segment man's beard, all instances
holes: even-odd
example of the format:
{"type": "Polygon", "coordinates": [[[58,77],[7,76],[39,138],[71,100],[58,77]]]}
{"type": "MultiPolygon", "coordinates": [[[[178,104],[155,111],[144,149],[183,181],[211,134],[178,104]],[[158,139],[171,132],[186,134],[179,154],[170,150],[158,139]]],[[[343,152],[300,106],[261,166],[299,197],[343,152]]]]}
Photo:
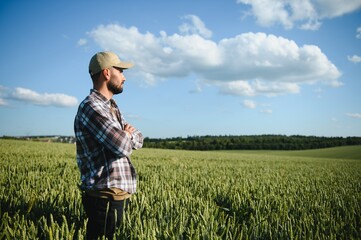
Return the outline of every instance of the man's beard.
{"type": "Polygon", "coordinates": [[[115,83],[114,85],[114,82],[112,80],[110,80],[107,85],[108,88],[114,95],[119,94],[123,92],[123,88],[121,83],[118,87],[115,83]]]}

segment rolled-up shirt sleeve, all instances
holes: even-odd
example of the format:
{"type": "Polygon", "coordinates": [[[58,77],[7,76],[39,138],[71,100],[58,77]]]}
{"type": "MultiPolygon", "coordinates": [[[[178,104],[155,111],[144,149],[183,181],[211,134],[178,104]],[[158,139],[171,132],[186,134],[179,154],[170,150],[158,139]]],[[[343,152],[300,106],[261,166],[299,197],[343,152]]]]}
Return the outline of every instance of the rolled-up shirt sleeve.
{"type": "Polygon", "coordinates": [[[132,135],[132,139],[133,149],[138,149],[142,148],[144,139],[142,133],[139,131],[138,130],[134,131],[131,135],[132,135]]]}
{"type": "MultiPolygon", "coordinates": [[[[142,148],[143,144],[144,138],[142,134],[139,130],[136,129],[133,133],[131,133],[132,148],[135,150],[142,148]]],[[[123,125],[124,125],[128,124],[122,115],[121,116],[121,120],[123,125]]]]}

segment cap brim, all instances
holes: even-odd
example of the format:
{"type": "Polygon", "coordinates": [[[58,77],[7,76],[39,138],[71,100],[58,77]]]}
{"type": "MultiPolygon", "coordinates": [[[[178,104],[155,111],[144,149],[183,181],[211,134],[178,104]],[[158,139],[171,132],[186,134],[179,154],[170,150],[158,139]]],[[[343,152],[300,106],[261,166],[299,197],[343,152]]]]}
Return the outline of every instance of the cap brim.
{"type": "Polygon", "coordinates": [[[119,62],[118,64],[114,65],[114,67],[118,67],[122,69],[126,69],[131,68],[135,65],[133,63],[125,62],[119,62]]]}

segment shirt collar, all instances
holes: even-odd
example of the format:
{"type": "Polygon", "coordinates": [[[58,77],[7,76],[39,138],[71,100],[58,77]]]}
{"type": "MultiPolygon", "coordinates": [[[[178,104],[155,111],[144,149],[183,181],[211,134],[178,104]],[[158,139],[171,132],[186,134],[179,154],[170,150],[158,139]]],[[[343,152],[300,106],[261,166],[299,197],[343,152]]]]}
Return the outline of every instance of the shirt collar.
{"type": "Polygon", "coordinates": [[[111,101],[115,101],[111,99],[109,100],[97,90],[95,89],[91,89],[90,92],[90,94],[94,95],[96,97],[105,103],[105,104],[110,106],[111,102],[111,101]]]}
{"type": "Polygon", "coordinates": [[[103,104],[105,104],[110,107],[112,106],[117,108],[118,107],[114,99],[112,98],[109,100],[97,90],[95,89],[91,89],[90,92],[92,94],[99,99],[105,103],[103,104]]]}

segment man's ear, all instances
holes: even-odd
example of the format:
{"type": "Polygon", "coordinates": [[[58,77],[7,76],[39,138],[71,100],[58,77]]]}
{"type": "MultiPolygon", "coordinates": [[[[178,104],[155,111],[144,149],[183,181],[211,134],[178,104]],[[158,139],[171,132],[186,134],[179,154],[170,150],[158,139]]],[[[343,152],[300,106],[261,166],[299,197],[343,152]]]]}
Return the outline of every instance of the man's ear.
{"type": "Polygon", "coordinates": [[[109,68],[106,68],[102,70],[102,73],[105,79],[108,80],[109,80],[111,76],[111,72],[109,68]]]}

